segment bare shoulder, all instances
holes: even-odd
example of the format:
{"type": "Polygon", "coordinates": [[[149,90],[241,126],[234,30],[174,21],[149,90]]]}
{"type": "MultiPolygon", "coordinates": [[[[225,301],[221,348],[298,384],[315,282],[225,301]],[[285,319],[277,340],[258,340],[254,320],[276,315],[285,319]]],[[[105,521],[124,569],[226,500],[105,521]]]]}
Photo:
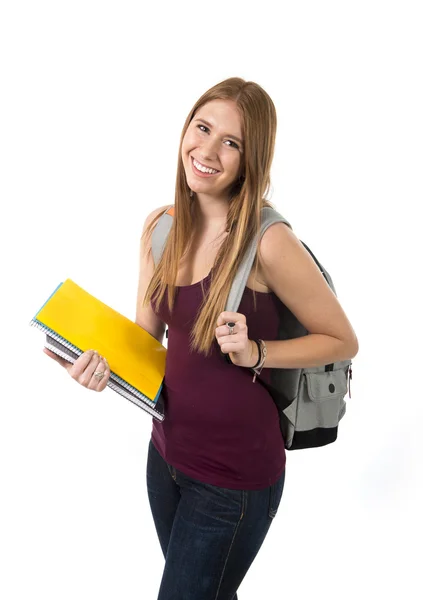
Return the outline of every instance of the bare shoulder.
{"type": "Polygon", "coordinates": [[[357,339],[354,331],[336,296],[331,289],[310,254],[293,231],[285,223],[274,223],[266,230],[261,239],[259,247],[260,262],[265,283],[292,312],[310,333],[319,333],[335,337],[348,343],[355,353],[358,347],[357,339]]]}
{"type": "Polygon", "coordinates": [[[291,249],[295,247],[300,248],[306,252],[301,242],[291,228],[284,223],[280,222],[271,225],[267,228],[260,240],[259,247],[260,264],[265,267],[275,261],[278,261],[282,258],[286,258],[286,253],[291,249]]]}

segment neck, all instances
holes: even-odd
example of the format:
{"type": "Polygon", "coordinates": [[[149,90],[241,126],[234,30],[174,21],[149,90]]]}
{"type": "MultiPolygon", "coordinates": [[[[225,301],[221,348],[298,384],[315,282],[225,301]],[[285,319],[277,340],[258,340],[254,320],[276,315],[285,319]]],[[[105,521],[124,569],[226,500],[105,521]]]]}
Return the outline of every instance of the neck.
{"type": "Polygon", "coordinates": [[[226,222],[229,205],[229,200],[226,198],[218,198],[202,194],[195,194],[193,200],[196,204],[199,221],[203,230],[207,231],[221,229],[226,226],[226,222]]]}

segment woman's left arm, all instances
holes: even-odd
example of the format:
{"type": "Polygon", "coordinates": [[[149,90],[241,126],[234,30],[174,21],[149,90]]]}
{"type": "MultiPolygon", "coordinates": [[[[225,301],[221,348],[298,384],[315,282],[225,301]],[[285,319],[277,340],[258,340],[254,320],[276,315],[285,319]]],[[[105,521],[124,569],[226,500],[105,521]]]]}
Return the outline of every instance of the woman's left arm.
{"type": "MultiPolygon", "coordinates": [[[[262,236],[259,247],[259,257],[261,273],[267,286],[273,291],[308,331],[310,335],[288,340],[266,341],[267,355],[264,368],[305,368],[319,366],[353,358],[358,352],[359,347],[357,337],[335,294],[329,286],[312,257],[289,227],[282,223],[277,223],[270,226],[262,236]]],[[[246,337],[243,352],[229,352],[231,360],[239,366],[251,367],[257,362],[258,354],[257,344],[246,337]]]]}

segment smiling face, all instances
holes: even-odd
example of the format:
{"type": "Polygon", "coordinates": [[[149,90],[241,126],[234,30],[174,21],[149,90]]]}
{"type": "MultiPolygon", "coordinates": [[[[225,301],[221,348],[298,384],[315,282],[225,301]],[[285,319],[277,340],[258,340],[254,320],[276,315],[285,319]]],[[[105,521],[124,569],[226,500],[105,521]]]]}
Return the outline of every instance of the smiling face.
{"type": "Polygon", "coordinates": [[[202,106],[197,112],[190,123],[183,139],[181,151],[188,187],[199,195],[206,197],[212,197],[229,200],[229,189],[239,176],[242,161],[243,145],[242,122],[235,102],[231,100],[213,100],[202,106]],[[204,167],[213,169],[212,173],[204,171],[204,167]],[[203,171],[196,169],[201,167],[203,171]]]}

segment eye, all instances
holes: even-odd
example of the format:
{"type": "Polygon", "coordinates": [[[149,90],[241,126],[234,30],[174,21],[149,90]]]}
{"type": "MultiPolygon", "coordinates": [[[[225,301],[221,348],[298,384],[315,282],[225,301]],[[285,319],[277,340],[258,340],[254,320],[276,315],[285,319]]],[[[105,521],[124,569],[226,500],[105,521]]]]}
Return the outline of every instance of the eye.
{"type": "MultiPolygon", "coordinates": [[[[201,129],[199,130],[204,131],[201,128],[204,128],[204,130],[209,130],[209,128],[201,124],[198,124],[197,127],[201,129]]],[[[228,141],[232,144],[234,145],[230,147],[234,147],[238,149],[239,149],[239,146],[235,142],[231,140],[226,140],[228,141]]]]}

